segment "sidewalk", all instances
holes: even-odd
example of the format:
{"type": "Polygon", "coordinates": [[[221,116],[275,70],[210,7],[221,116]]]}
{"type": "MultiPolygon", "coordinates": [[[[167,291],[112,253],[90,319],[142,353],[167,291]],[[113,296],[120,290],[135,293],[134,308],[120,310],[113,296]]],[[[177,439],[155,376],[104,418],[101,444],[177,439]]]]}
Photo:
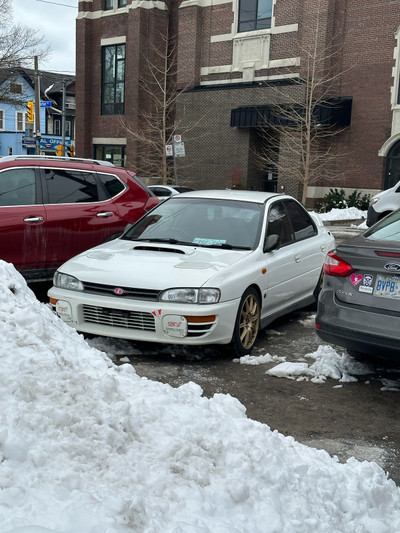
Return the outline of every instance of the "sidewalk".
{"type": "Polygon", "coordinates": [[[334,236],[336,238],[344,239],[358,235],[367,229],[366,224],[362,224],[366,221],[363,219],[352,219],[348,220],[342,220],[328,221],[324,221],[324,224],[334,236]]]}

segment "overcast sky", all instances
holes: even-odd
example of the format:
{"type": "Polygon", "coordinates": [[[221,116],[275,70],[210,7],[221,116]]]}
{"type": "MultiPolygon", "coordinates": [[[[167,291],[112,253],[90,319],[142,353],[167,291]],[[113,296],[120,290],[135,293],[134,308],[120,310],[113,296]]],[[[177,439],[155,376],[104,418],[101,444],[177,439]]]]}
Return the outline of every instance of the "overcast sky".
{"type": "Polygon", "coordinates": [[[75,74],[75,21],[78,11],[78,0],[12,0],[14,12],[14,22],[37,29],[45,38],[51,49],[51,53],[47,59],[39,64],[39,69],[43,70],[75,74]]]}

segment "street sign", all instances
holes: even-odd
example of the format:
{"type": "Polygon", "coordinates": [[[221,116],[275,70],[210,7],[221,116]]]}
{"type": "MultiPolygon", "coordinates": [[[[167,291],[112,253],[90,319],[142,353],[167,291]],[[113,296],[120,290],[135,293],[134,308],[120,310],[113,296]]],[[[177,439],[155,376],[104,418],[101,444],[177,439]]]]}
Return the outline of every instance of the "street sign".
{"type": "Polygon", "coordinates": [[[173,138],[174,143],[181,143],[182,139],[181,135],[174,135],[173,138]]]}
{"type": "Polygon", "coordinates": [[[51,102],[49,101],[40,101],[40,107],[51,107],[51,102]]]}
{"type": "Polygon", "coordinates": [[[178,143],[174,144],[174,148],[175,156],[178,157],[185,157],[185,143],[183,142],[178,143]]]}
{"type": "Polygon", "coordinates": [[[165,146],[166,152],[166,156],[173,156],[173,149],[172,145],[167,145],[165,146]]]}

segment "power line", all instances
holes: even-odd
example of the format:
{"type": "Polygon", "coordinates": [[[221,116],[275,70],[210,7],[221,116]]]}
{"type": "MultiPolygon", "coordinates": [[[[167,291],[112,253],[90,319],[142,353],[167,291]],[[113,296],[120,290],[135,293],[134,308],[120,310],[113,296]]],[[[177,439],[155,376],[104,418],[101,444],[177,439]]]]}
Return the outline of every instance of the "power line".
{"type": "Polygon", "coordinates": [[[50,1],[51,0],[36,0],[36,1],[50,4],[57,5],[65,7],[74,8],[72,9],[77,9],[78,6],[74,6],[62,3],[50,1]]]}

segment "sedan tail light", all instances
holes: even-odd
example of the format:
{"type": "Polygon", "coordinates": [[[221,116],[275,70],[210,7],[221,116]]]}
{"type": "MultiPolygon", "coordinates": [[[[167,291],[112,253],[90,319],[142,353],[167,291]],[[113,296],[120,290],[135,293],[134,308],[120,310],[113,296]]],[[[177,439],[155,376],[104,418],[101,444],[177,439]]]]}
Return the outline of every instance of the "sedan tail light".
{"type": "Polygon", "coordinates": [[[332,251],[328,253],[328,254],[324,264],[324,273],[328,275],[344,277],[350,274],[354,271],[353,267],[339,256],[332,251]]]}

